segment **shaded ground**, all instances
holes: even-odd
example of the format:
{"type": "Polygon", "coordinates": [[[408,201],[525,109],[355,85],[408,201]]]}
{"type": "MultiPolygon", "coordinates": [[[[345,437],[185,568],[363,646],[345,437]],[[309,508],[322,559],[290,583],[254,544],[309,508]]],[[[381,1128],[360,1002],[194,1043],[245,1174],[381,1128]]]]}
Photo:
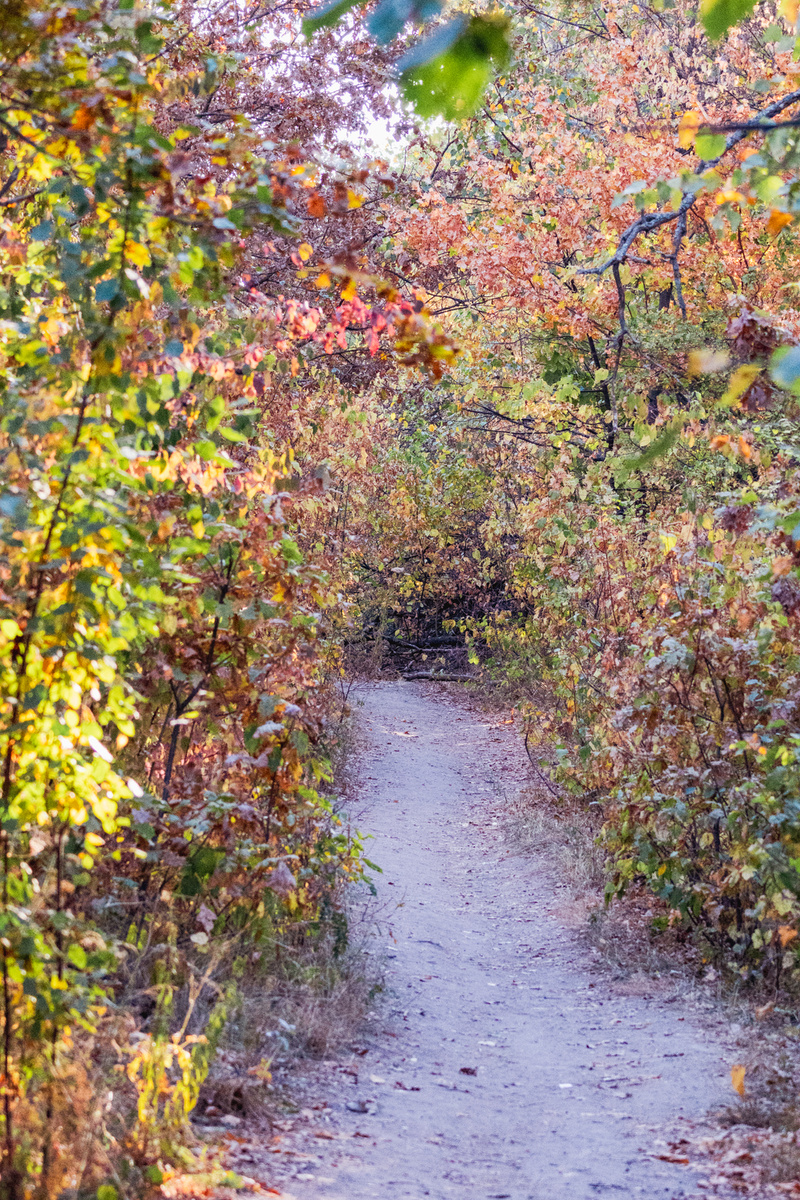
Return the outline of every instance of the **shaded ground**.
{"type": "Polygon", "coordinates": [[[381,683],[364,692],[362,783],[368,806],[359,823],[373,838],[367,854],[384,869],[375,881],[387,918],[381,949],[386,957],[386,993],[369,1033],[347,1057],[315,1067],[294,1090],[308,1096],[301,1120],[260,1145],[250,1141],[233,1157],[238,1169],[302,1200],[356,1200],[422,1197],[527,1200],[582,1200],[599,1196],[672,1200],[697,1194],[698,1177],[668,1146],[661,1128],[702,1118],[709,1107],[729,1098],[731,1051],[679,1000],[655,994],[645,979],[619,983],[590,966],[584,944],[563,911],[570,892],[533,861],[510,853],[496,811],[498,794],[520,785],[526,773],[518,740],[501,718],[478,715],[435,689],[415,683],[381,683]]]}

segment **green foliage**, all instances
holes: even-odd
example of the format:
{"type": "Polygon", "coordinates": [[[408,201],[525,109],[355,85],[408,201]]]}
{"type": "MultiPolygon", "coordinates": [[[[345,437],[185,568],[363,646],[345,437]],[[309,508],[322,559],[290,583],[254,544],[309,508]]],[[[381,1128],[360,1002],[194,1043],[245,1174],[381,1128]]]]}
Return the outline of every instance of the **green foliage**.
{"type": "Polygon", "coordinates": [[[330,2],[322,5],[315,9],[303,19],[302,30],[305,37],[309,38],[320,29],[334,26],[350,11],[360,4],[360,0],[330,0],[330,2]]]}
{"type": "Polygon", "coordinates": [[[755,0],[703,0],[700,10],[701,18],[706,31],[711,38],[716,39],[720,38],[731,28],[749,16],[755,5],[755,0]]]}
{"type": "Polygon", "coordinates": [[[400,60],[398,67],[404,94],[422,116],[442,115],[449,120],[459,120],[472,115],[478,106],[494,73],[507,65],[510,53],[507,37],[509,23],[506,17],[489,18],[458,16],[417,45],[400,60]]]}
{"type": "MultiPolygon", "coordinates": [[[[507,66],[511,53],[509,37],[510,21],[505,15],[481,16],[459,13],[415,45],[399,60],[397,71],[403,94],[423,117],[443,116],[447,120],[463,120],[474,113],[495,73],[507,66]]],[[[419,24],[430,22],[440,13],[440,0],[422,0],[412,3],[401,0],[380,0],[367,22],[369,31],[379,44],[387,44],[399,36],[409,21],[419,24]]],[[[320,29],[336,25],[361,0],[332,0],[311,12],[303,21],[303,33],[308,38],[320,29]]]]}

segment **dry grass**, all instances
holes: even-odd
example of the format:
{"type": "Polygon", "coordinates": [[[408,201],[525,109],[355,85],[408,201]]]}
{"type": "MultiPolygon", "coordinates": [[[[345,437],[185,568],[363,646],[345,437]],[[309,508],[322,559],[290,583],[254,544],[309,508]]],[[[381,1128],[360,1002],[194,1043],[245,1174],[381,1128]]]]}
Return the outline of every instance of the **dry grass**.
{"type": "Polygon", "coordinates": [[[264,1116],[269,1105],[268,1086],[273,1068],[288,1066],[303,1058],[317,1059],[332,1056],[357,1035],[366,1020],[373,997],[382,988],[377,967],[365,951],[362,938],[366,918],[354,922],[361,944],[351,942],[343,953],[335,953],[335,929],[323,937],[292,946],[284,945],[266,968],[251,962],[246,979],[241,980],[238,1004],[229,1021],[211,1072],[202,1090],[195,1117],[200,1120],[217,1120],[226,1113],[241,1118],[264,1116]]]}
{"type": "Polygon", "coordinates": [[[565,801],[546,800],[541,786],[533,785],[518,792],[508,805],[508,819],[506,833],[511,845],[520,853],[546,856],[559,877],[567,881],[578,895],[584,895],[588,892],[601,894],[604,878],[604,853],[596,843],[599,823],[591,811],[565,801]]]}

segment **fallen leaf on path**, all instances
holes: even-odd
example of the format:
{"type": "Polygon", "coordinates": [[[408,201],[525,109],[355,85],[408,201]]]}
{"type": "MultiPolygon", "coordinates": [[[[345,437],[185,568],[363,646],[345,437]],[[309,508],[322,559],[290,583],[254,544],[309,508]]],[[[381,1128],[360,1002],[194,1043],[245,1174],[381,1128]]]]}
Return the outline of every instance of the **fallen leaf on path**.
{"type": "Polygon", "coordinates": [[[409,1091],[417,1091],[417,1092],[421,1090],[419,1086],[411,1086],[407,1085],[401,1081],[396,1081],[394,1087],[400,1090],[409,1091]]]}
{"type": "Polygon", "coordinates": [[[478,1072],[477,1067],[460,1067],[460,1073],[466,1075],[472,1076],[476,1076],[478,1072]]]}
{"type": "Polygon", "coordinates": [[[745,1096],[745,1085],[744,1083],[746,1071],[746,1066],[739,1064],[735,1064],[731,1069],[731,1081],[734,1089],[743,1099],[745,1096]]]}
{"type": "Polygon", "coordinates": [[[370,1081],[377,1084],[381,1084],[386,1083],[385,1078],[372,1074],[370,1076],[370,1081]]]}
{"type": "Polygon", "coordinates": [[[689,1158],[681,1155],[665,1153],[655,1154],[653,1156],[654,1158],[667,1162],[688,1165],[689,1163],[689,1158]]]}

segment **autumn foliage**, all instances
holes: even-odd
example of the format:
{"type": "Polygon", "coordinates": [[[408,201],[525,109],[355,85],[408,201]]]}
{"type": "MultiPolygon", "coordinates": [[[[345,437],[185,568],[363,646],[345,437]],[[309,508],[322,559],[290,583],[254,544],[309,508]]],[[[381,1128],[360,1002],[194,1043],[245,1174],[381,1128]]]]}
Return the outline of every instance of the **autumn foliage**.
{"type": "Polygon", "coordinates": [[[455,651],[508,689],[549,782],[601,810],[610,896],[644,883],[662,899],[657,922],[691,928],[739,977],[781,985],[798,970],[800,918],[798,450],[799,311],[795,305],[798,208],[796,7],[704,4],[702,28],[687,4],[509,5],[506,14],[443,12],[433,50],[404,24],[440,21],[438,7],[370,7],[365,32],[356,5],[264,9],[104,0],[78,8],[44,1],[4,6],[0,120],[0,679],[2,1186],[7,1199],[73,1190],[105,1200],[145,1193],[186,1158],[191,1114],[243,974],[314,937],[341,950],[343,884],[364,874],[363,849],[328,795],[330,711],[346,648],[370,652],[388,640],[433,646],[434,671],[455,651]],[[398,79],[420,114],[448,118],[427,126],[385,86],[399,54],[398,79]]]}
{"type": "Polygon", "coordinates": [[[531,746],[540,745],[540,768],[603,814],[610,897],[645,881],[664,902],[656,922],[690,928],[739,975],[780,985],[796,971],[800,833],[794,801],[797,727],[796,424],[797,339],[795,206],[797,197],[795,11],[762,11],[730,32],[722,46],[709,41],[685,7],[518,8],[514,70],[497,78],[476,118],[420,147],[414,168],[384,211],[392,231],[387,269],[425,291],[463,347],[456,365],[437,390],[416,383],[383,409],[399,436],[363,524],[359,593],[372,622],[379,611],[391,636],[423,643],[426,636],[461,630],[472,659],[513,691],[531,746]]]}

